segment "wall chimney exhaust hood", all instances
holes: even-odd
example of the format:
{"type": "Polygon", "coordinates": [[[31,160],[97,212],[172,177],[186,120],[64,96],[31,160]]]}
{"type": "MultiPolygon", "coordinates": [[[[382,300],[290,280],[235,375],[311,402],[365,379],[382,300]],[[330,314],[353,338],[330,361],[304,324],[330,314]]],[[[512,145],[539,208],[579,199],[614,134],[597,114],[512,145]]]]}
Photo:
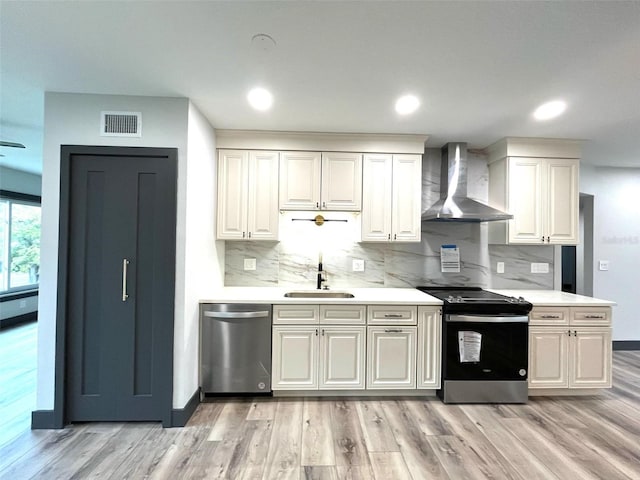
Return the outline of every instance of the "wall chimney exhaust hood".
{"type": "Polygon", "coordinates": [[[441,182],[440,186],[441,198],[428,209],[422,213],[422,221],[429,221],[483,222],[489,221],[506,220],[513,218],[513,215],[501,211],[472,199],[467,196],[467,143],[455,142],[446,144],[442,149],[441,182]]]}

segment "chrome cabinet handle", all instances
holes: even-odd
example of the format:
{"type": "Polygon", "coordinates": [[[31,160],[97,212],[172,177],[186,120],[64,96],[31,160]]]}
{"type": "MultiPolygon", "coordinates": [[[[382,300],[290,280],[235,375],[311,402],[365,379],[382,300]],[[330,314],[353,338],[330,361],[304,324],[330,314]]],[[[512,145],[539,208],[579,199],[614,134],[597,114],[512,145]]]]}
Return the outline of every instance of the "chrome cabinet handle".
{"type": "Polygon", "coordinates": [[[319,208],[320,207],[319,202],[316,202],[316,208],[319,208]]]}
{"type": "Polygon", "coordinates": [[[403,315],[401,314],[384,314],[384,318],[403,318],[403,315]]]}
{"type": "Polygon", "coordinates": [[[585,318],[590,319],[603,319],[606,317],[603,315],[586,315],[585,318]]]}
{"type": "Polygon", "coordinates": [[[248,232],[248,238],[251,238],[252,235],[251,232],[248,232]]]}
{"type": "Polygon", "coordinates": [[[127,269],[129,262],[126,258],[123,259],[122,274],[122,302],[126,302],[128,298],[127,287],[127,269]]]}
{"type": "Polygon", "coordinates": [[[558,315],[542,315],[541,318],[546,319],[558,319],[561,317],[558,315]]]}
{"type": "Polygon", "coordinates": [[[402,329],[385,329],[384,332],[387,333],[402,333],[402,329]]]}

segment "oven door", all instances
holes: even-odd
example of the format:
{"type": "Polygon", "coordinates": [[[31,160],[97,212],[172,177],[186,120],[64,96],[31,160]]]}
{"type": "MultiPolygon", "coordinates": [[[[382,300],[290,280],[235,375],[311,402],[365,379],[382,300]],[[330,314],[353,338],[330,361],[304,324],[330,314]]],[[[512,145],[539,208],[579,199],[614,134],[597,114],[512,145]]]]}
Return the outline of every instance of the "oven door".
{"type": "Polygon", "coordinates": [[[445,315],[443,342],[444,380],[526,380],[528,364],[528,316],[452,315],[445,315]]]}

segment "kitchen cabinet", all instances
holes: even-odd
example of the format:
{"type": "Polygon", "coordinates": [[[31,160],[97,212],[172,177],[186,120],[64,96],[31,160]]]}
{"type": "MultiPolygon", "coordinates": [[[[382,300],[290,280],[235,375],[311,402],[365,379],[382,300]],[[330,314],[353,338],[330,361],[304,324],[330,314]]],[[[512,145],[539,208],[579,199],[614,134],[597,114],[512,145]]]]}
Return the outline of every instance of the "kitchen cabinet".
{"type": "Polygon", "coordinates": [[[530,314],[529,347],[529,390],[552,388],[566,388],[570,389],[589,388],[611,388],[611,368],[612,360],[611,337],[611,307],[535,307],[530,314]]]}
{"type": "Polygon", "coordinates": [[[219,150],[218,155],[218,195],[217,218],[217,238],[225,240],[277,240],[279,219],[278,198],[278,180],[279,156],[278,152],[266,151],[232,150],[219,150]]]}
{"type": "MultiPolygon", "coordinates": [[[[579,241],[579,158],[553,157],[553,149],[545,144],[544,156],[531,155],[527,156],[512,155],[498,158],[490,156],[489,163],[489,203],[494,207],[508,211],[515,218],[503,222],[490,222],[489,227],[489,242],[501,244],[525,244],[534,245],[547,244],[576,245],[579,241]]],[[[528,149],[520,149],[515,152],[538,153],[535,144],[528,149]]]]}
{"type": "Polygon", "coordinates": [[[367,389],[416,389],[416,340],[417,328],[413,326],[368,326],[367,331],[367,389]]]}
{"type": "Polygon", "coordinates": [[[365,154],[363,162],[363,178],[362,229],[361,242],[387,242],[391,241],[406,242],[419,242],[421,238],[421,198],[422,164],[420,155],[365,154]]]}
{"type": "Polygon", "coordinates": [[[328,152],[324,153],[314,152],[298,152],[289,151],[281,153],[280,164],[280,210],[316,210],[357,211],[361,210],[362,184],[362,154],[358,153],[328,152]]]}
{"type": "Polygon", "coordinates": [[[417,389],[438,389],[441,385],[441,309],[434,307],[422,307],[418,307],[417,346],[417,389]]]}
{"type": "Polygon", "coordinates": [[[272,390],[309,390],[326,389],[335,390],[346,389],[350,390],[365,389],[365,375],[366,327],[358,325],[365,322],[365,306],[359,305],[350,306],[334,305],[274,305],[273,349],[272,382],[272,390]]]}
{"type": "Polygon", "coordinates": [[[397,305],[372,305],[367,307],[367,381],[367,389],[416,389],[416,357],[417,325],[417,306],[397,305]]]}

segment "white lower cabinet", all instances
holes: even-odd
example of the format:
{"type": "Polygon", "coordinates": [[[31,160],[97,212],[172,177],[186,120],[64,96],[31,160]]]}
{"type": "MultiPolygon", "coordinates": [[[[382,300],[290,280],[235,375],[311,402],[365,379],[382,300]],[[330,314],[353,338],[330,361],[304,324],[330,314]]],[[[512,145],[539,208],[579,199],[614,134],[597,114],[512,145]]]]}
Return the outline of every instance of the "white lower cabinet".
{"type": "Polygon", "coordinates": [[[417,327],[411,326],[369,326],[367,330],[367,389],[416,389],[416,345],[417,327]]]}
{"type": "Polygon", "coordinates": [[[364,389],[365,385],[364,375],[365,357],[365,327],[325,326],[279,326],[273,327],[272,389],[277,390],[307,390],[328,389],[332,390],[347,389],[351,390],[364,389]]]}
{"type": "Polygon", "coordinates": [[[591,388],[611,388],[612,342],[610,323],[611,319],[611,311],[609,307],[568,307],[552,309],[535,307],[531,312],[529,334],[529,389],[535,393],[535,389],[564,388],[570,389],[591,388]]]}
{"type": "Polygon", "coordinates": [[[291,326],[273,327],[272,364],[272,386],[273,390],[294,389],[318,389],[318,328],[305,326],[299,327],[291,326]]]}
{"type": "Polygon", "coordinates": [[[365,388],[364,368],[365,364],[365,327],[320,327],[320,363],[319,389],[347,389],[352,390],[365,388]]]}
{"type": "Polygon", "coordinates": [[[441,384],[441,309],[432,307],[418,307],[418,326],[417,330],[418,334],[417,345],[417,389],[439,389],[441,384]]]}

